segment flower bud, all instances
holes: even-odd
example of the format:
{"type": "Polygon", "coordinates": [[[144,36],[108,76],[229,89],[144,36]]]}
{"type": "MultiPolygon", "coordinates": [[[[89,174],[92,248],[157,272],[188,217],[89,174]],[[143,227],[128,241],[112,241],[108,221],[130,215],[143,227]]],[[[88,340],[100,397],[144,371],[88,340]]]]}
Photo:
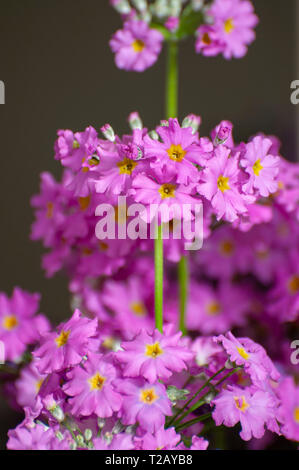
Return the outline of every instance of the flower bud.
{"type": "Polygon", "coordinates": [[[153,130],[149,132],[149,134],[150,138],[157,141],[159,140],[159,136],[155,130],[153,130]]]}
{"type": "Polygon", "coordinates": [[[129,124],[132,130],[137,129],[143,129],[143,124],[138,112],[133,112],[129,115],[128,122],[129,120],[129,124]]]}
{"type": "Polygon", "coordinates": [[[129,4],[128,0],[110,0],[110,4],[115,8],[115,10],[121,14],[128,14],[131,12],[131,8],[129,4]]]}
{"type": "Polygon", "coordinates": [[[192,0],[191,2],[192,8],[194,11],[198,11],[202,9],[204,2],[203,0],[192,0]]]}
{"type": "Polygon", "coordinates": [[[115,134],[113,129],[110,124],[105,124],[101,129],[101,131],[106,139],[110,141],[110,142],[114,142],[115,140],[115,134]]]}
{"type": "Polygon", "coordinates": [[[86,429],[84,433],[84,436],[86,441],[90,441],[92,439],[93,435],[92,430],[90,429],[86,429]]]}
{"type": "Polygon", "coordinates": [[[215,145],[219,145],[223,144],[228,140],[230,136],[232,131],[232,127],[233,127],[231,123],[227,121],[222,121],[220,124],[218,131],[215,138],[214,143],[215,145]]]}
{"type": "Polygon", "coordinates": [[[191,127],[193,131],[193,134],[195,134],[198,130],[201,123],[201,117],[194,114],[190,114],[184,118],[182,125],[183,128],[191,127]]]}
{"type": "Polygon", "coordinates": [[[132,3],[134,7],[140,11],[146,10],[148,5],[147,6],[147,1],[145,0],[132,0],[132,3]]]}

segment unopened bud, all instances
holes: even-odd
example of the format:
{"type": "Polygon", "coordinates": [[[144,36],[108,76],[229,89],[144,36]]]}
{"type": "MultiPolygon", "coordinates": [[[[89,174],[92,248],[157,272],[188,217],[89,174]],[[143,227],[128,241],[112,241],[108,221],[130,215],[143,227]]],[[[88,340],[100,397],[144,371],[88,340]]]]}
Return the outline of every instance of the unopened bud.
{"type": "Polygon", "coordinates": [[[217,133],[215,138],[214,143],[215,145],[219,145],[223,144],[228,140],[230,136],[232,131],[232,127],[233,127],[231,123],[227,121],[222,121],[224,122],[221,122],[217,133]]]}
{"type": "Polygon", "coordinates": [[[98,426],[99,429],[103,429],[105,425],[105,420],[102,418],[98,418],[97,422],[98,426]]]}
{"type": "Polygon", "coordinates": [[[169,0],[156,0],[156,1],[152,8],[153,8],[154,14],[159,18],[161,18],[169,16],[169,0]]]}
{"type": "Polygon", "coordinates": [[[128,120],[131,128],[132,130],[137,129],[143,129],[143,124],[138,112],[132,112],[129,116],[128,120]]]}
{"type": "Polygon", "coordinates": [[[147,1],[145,0],[132,0],[132,3],[134,7],[140,11],[146,10],[147,8],[147,1]]]}
{"type": "Polygon", "coordinates": [[[131,7],[128,1],[129,0],[110,0],[110,3],[115,9],[117,11],[121,14],[129,14],[131,11],[131,7]]]}
{"type": "Polygon", "coordinates": [[[93,435],[92,430],[90,429],[86,429],[84,432],[84,436],[86,441],[90,441],[92,439],[93,435]]]}
{"type": "Polygon", "coordinates": [[[109,124],[105,124],[101,129],[101,131],[106,139],[112,142],[116,141],[115,140],[115,134],[113,129],[111,125],[109,124]]]}
{"type": "Polygon", "coordinates": [[[204,3],[203,0],[192,0],[191,4],[194,11],[198,11],[202,9],[204,3]]]}
{"type": "Polygon", "coordinates": [[[159,136],[158,133],[154,130],[153,130],[149,132],[149,135],[151,139],[158,141],[159,140],[159,136]]]}
{"type": "Polygon", "coordinates": [[[60,406],[58,405],[53,409],[49,410],[54,418],[59,422],[60,422],[64,421],[65,415],[64,417],[64,413],[60,406]]]}
{"type": "Polygon", "coordinates": [[[183,128],[191,127],[194,135],[197,132],[201,123],[201,117],[194,114],[190,114],[184,118],[182,125],[183,128]]]}

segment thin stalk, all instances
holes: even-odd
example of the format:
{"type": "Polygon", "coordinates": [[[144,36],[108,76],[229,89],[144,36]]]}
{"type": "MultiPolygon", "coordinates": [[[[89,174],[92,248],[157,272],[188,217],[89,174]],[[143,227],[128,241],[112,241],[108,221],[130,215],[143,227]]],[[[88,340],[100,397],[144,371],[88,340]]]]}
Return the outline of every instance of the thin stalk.
{"type": "Polygon", "coordinates": [[[184,255],[180,261],[178,267],[179,291],[179,305],[180,311],[179,326],[180,332],[181,330],[184,336],[187,332],[185,322],[186,311],[188,298],[189,278],[188,260],[184,255]]]}
{"type": "Polygon", "coordinates": [[[218,371],[213,375],[210,378],[206,383],[205,381],[205,383],[185,404],[172,418],[168,424],[168,428],[177,418],[189,405],[210,383],[215,377],[225,370],[225,367],[224,367],[218,371]]]}
{"type": "MultiPolygon", "coordinates": [[[[174,425],[176,426],[178,424],[187,416],[191,413],[195,411],[200,407],[206,403],[205,399],[206,397],[210,392],[211,391],[208,391],[194,404],[181,415],[178,419],[174,425]]],[[[240,368],[238,367],[232,370],[216,383],[213,387],[215,388],[219,386],[223,382],[236,372],[240,368]]]]}
{"type": "Polygon", "coordinates": [[[174,40],[168,41],[167,61],[166,84],[166,118],[176,118],[178,113],[178,43],[174,40]]]}
{"type": "Polygon", "coordinates": [[[195,418],[180,425],[176,427],[176,431],[181,431],[199,422],[201,422],[207,419],[211,416],[211,412],[204,414],[199,417],[195,418]]]}
{"type": "Polygon", "coordinates": [[[163,227],[158,225],[156,230],[157,230],[155,242],[155,320],[156,328],[161,332],[163,332],[163,270],[163,227]]]}

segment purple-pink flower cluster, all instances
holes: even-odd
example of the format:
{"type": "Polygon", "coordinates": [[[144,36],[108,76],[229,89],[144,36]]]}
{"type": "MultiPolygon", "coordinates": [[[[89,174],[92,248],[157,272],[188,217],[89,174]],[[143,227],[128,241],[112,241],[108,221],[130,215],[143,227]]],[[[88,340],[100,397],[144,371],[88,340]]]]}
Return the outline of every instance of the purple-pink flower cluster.
{"type": "Polygon", "coordinates": [[[123,28],[117,31],[113,36],[110,42],[111,49],[115,54],[115,62],[118,68],[130,71],[141,72],[150,67],[157,61],[164,41],[176,41],[183,37],[191,35],[196,35],[196,52],[208,56],[214,56],[221,53],[226,59],[243,57],[247,52],[247,48],[255,39],[254,29],[258,22],[252,3],[248,0],[214,0],[207,5],[200,1],[178,0],[171,2],[157,0],[151,4],[146,0],[129,2],[128,0],[111,0],[111,4],[121,15],[124,22],[123,28]],[[194,21],[196,17],[195,29],[190,31],[190,20],[194,21]]]}

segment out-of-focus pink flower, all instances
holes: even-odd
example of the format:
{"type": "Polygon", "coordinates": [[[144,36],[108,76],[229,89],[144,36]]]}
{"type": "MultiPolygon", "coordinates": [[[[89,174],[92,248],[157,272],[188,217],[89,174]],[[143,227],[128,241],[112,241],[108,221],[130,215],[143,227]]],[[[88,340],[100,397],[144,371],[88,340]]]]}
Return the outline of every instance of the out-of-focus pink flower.
{"type": "Polygon", "coordinates": [[[142,72],[153,65],[156,61],[161,51],[163,40],[163,35],[158,31],[149,27],[146,22],[133,20],[125,22],[123,29],[116,32],[110,42],[110,46],[115,55],[115,61],[118,68],[130,71],[142,72]]]}

